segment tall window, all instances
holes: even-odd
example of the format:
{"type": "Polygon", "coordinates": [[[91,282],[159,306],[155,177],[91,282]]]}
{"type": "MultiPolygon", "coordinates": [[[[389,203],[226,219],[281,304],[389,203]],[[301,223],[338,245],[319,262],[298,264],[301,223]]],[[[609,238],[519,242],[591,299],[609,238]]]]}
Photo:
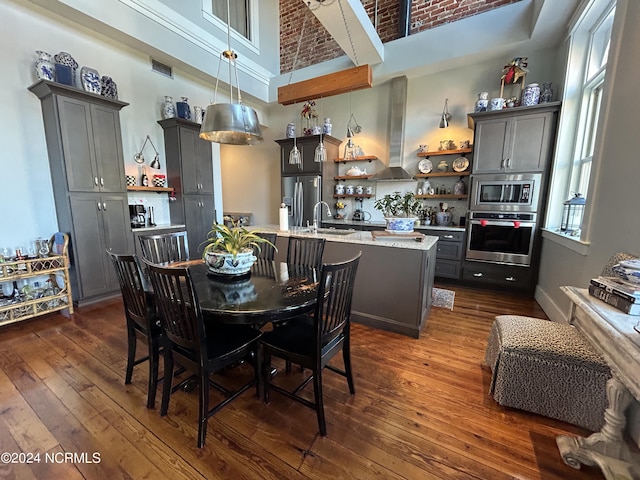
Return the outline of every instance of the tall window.
{"type": "MultiPolygon", "coordinates": [[[[250,0],[234,0],[229,2],[230,4],[230,23],[231,27],[246,38],[251,40],[250,17],[250,0]]],[[[227,24],[227,0],[211,0],[212,13],[224,23],[227,24]]]]}
{"type": "MultiPolygon", "coordinates": [[[[571,22],[565,78],[563,89],[562,108],[559,125],[546,221],[548,231],[560,233],[560,228],[564,203],[578,193],[583,194],[589,206],[589,176],[600,160],[599,137],[598,129],[605,121],[599,114],[607,108],[605,104],[608,88],[605,84],[605,77],[614,18],[616,0],[583,0],[581,4],[581,8],[571,22]]],[[[581,236],[570,236],[571,240],[581,241],[574,245],[561,242],[566,246],[581,252],[583,242],[588,242],[589,232],[582,229],[581,236]]]]}
{"type": "Polygon", "coordinates": [[[585,60],[584,77],[582,85],[582,98],[579,117],[569,189],[567,199],[571,192],[581,193],[587,198],[589,179],[593,157],[596,133],[600,111],[605,73],[609,49],[612,25],[615,8],[611,8],[601,16],[589,31],[585,60]]]}

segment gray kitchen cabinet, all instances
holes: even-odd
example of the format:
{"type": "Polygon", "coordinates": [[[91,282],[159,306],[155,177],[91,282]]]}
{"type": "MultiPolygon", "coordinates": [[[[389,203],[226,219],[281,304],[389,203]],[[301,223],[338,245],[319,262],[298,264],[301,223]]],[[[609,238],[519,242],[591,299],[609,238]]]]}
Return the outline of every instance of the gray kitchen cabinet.
{"type": "Polygon", "coordinates": [[[98,297],[106,293],[118,291],[119,285],[109,257],[105,251],[110,250],[116,253],[128,253],[134,251],[130,236],[121,233],[130,231],[128,207],[128,197],[123,194],[105,194],[98,196],[92,194],[74,193],[69,196],[69,202],[72,217],[77,220],[74,230],[75,243],[74,250],[75,260],[74,264],[81,265],[77,273],[79,291],[82,298],[91,298],[98,297]]]}
{"type": "Polygon", "coordinates": [[[465,260],[463,266],[462,280],[468,284],[501,290],[516,291],[523,293],[532,293],[536,287],[534,281],[537,277],[537,266],[528,267],[524,266],[508,265],[465,260]]]}
{"type": "Polygon", "coordinates": [[[302,165],[289,164],[289,155],[294,145],[294,138],[279,139],[275,141],[281,146],[281,174],[286,175],[311,174],[317,174],[327,176],[327,179],[336,174],[336,169],[333,163],[334,159],[339,156],[339,148],[341,140],[328,135],[322,135],[323,142],[327,151],[327,161],[323,163],[314,161],[315,148],[319,145],[320,135],[311,135],[296,138],[296,145],[300,152],[301,156],[302,165]]]}
{"type": "Polygon", "coordinates": [[[215,218],[215,208],[213,186],[213,168],[211,143],[199,138],[200,124],[179,118],[173,118],[158,121],[164,132],[164,141],[166,157],[168,184],[175,189],[176,201],[169,204],[171,223],[184,224],[188,235],[189,256],[196,259],[201,252],[198,247],[205,240],[215,218]]]}
{"type": "Polygon", "coordinates": [[[551,157],[554,145],[557,120],[561,102],[553,102],[530,107],[520,107],[496,111],[478,112],[469,114],[469,127],[475,127],[472,174],[499,173],[544,172],[551,157]]]}
{"type": "Polygon", "coordinates": [[[65,96],[57,96],[57,107],[60,120],[60,130],[65,167],[69,192],[122,192],[125,188],[124,166],[120,131],[119,110],[82,100],[65,96]]]}
{"type": "Polygon", "coordinates": [[[205,240],[209,231],[210,231],[215,217],[215,210],[213,202],[213,197],[209,195],[185,195],[184,199],[185,225],[187,226],[189,254],[190,258],[198,258],[202,253],[200,246],[205,240]]]}
{"type": "Polygon", "coordinates": [[[117,294],[119,287],[105,251],[112,248],[114,252],[125,253],[133,251],[125,183],[119,112],[127,103],[82,91],[72,87],[40,79],[28,88],[41,100],[45,133],[59,230],[70,235],[70,278],[74,303],[89,302],[117,294]]]}
{"type": "Polygon", "coordinates": [[[459,279],[462,271],[462,263],[464,255],[464,247],[465,231],[452,231],[430,230],[427,232],[422,232],[428,235],[438,236],[438,241],[436,245],[436,252],[435,277],[454,279],[459,279]]]}

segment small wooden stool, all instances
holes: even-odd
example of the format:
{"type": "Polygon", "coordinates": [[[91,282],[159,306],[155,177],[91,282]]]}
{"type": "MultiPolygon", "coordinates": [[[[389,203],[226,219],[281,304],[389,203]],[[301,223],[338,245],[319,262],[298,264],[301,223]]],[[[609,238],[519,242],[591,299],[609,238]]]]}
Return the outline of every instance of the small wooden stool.
{"type": "Polygon", "coordinates": [[[524,410],[560,420],[586,428],[598,432],[604,423],[604,412],[608,405],[605,384],[611,376],[611,371],[602,358],[574,327],[537,318],[513,315],[502,315],[496,317],[489,336],[484,362],[492,369],[490,393],[500,405],[524,410]]]}

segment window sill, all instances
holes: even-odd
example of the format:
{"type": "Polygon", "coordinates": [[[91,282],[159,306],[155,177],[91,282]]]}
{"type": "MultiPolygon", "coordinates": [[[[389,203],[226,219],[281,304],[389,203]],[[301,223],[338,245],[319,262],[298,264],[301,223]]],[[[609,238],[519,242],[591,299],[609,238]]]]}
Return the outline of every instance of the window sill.
{"type": "Polygon", "coordinates": [[[542,228],[542,237],[577,253],[584,256],[588,254],[590,243],[583,241],[576,237],[571,237],[546,228],[542,228]]]}

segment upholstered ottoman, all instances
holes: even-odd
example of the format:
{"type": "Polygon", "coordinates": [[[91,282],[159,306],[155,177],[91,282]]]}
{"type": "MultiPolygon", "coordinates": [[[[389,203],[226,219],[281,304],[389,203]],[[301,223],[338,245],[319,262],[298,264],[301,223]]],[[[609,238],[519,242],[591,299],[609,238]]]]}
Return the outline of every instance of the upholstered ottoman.
{"type": "Polygon", "coordinates": [[[496,317],[489,336],[484,362],[492,369],[490,392],[497,403],[557,419],[598,432],[604,423],[604,414],[607,404],[605,384],[611,376],[610,370],[601,357],[574,327],[536,318],[510,315],[502,315],[496,317]]]}

